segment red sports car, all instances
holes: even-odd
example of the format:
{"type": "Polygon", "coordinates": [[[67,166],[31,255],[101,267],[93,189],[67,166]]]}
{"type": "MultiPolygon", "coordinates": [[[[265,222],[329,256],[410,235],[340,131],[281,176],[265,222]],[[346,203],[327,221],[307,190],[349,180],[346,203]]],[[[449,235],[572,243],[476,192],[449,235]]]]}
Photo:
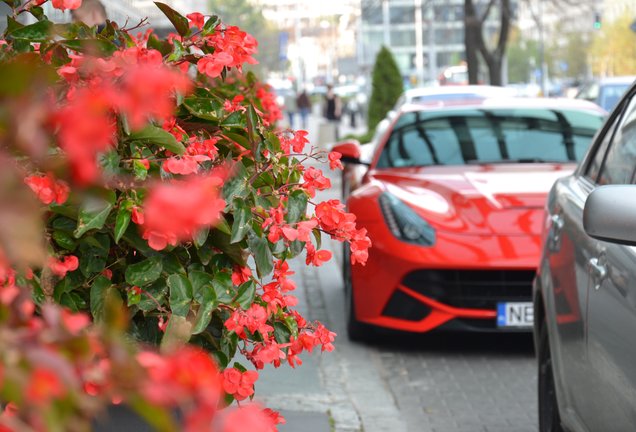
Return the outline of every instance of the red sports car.
{"type": "MultiPolygon", "coordinates": [[[[343,260],[347,300],[349,337],[354,340],[368,339],[374,326],[419,333],[439,329],[488,331],[531,330],[532,322],[531,288],[540,254],[540,234],[543,222],[545,197],[555,180],[571,173],[588,148],[606,113],[593,104],[581,100],[519,99],[476,100],[450,106],[404,106],[377,145],[367,171],[359,181],[348,182],[358,186],[349,195],[347,205],[362,226],[366,227],[373,243],[366,266],[350,266],[347,257],[343,260]]],[[[348,142],[334,147],[347,163],[361,163],[358,143],[348,142]]]]}

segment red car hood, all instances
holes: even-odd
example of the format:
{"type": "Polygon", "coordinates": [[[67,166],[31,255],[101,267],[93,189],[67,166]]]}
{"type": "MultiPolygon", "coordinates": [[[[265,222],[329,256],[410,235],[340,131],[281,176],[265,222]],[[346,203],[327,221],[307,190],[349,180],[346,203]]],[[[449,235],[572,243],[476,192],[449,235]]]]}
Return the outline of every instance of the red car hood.
{"type": "Polygon", "coordinates": [[[449,232],[477,235],[539,235],[543,224],[543,210],[546,197],[553,183],[559,178],[570,174],[575,168],[575,164],[494,164],[490,165],[445,166],[390,169],[370,172],[370,176],[374,179],[382,182],[388,191],[408,204],[436,229],[449,232]]]}

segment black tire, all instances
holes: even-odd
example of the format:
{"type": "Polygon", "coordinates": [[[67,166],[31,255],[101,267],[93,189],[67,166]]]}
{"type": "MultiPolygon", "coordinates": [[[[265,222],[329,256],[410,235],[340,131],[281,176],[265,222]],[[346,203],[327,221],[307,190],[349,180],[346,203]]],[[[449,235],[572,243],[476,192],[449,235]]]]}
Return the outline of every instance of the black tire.
{"type": "Polygon", "coordinates": [[[548,335],[547,325],[544,321],[541,326],[538,353],[538,397],[539,419],[539,432],[564,432],[561,422],[556,394],[554,375],[548,335]]]}
{"type": "Polygon", "coordinates": [[[347,335],[350,341],[357,342],[367,342],[371,340],[373,335],[373,330],[372,326],[363,323],[357,320],[355,316],[354,297],[351,276],[351,267],[349,255],[349,245],[345,242],[343,245],[343,275],[345,295],[345,308],[347,335]]]}

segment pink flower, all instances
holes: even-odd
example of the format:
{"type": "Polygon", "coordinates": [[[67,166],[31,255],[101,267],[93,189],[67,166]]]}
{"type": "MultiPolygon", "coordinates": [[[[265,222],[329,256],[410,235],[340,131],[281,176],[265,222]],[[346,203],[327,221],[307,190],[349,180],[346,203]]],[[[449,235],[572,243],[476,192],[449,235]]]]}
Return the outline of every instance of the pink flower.
{"type": "Polygon", "coordinates": [[[59,180],[56,181],[52,174],[44,176],[33,175],[25,178],[25,182],[36,194],[43,203],[48,205],[54,202],[58,204],[63,204],[68,198],[70,188],[66,182],[59,180]]]}
{"type": "Polygon", "coordinates": [[[68,255],[60,259],[50,257],[48,262],[48,266],[55,275],[61,278],[65,276],[67,272],[73,271],[77,269],[79,265],[79,261],[77,257],[72,255],[68,255]]]}
{"type": "Polygon", "coordinates": [[[329,179],[324,176],[321,170],[310,166],[304,174],[303,178],[305,181],[302,186],[309,193],[311,197],[315,197],[315,190],[323,190],[327,189],[331,187],[331,183],[329,179]]]}

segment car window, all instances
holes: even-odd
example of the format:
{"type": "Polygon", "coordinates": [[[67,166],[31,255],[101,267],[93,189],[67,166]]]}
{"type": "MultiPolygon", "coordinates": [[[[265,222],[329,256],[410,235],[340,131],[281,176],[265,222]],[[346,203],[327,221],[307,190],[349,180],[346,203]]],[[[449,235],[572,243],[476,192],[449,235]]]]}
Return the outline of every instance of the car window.
{"type": "Polygon", "coordinates": [[[620,116],[613,120],[615,121],[610,125],[602,139],[601,143],[597,146],[596,151],[588,166],[586,171],[585,176],[593,182],[596,182],[604,159],[618,122],[620,120],[620,116]]]}
{"type": "Polygon", "coordinates": [[[618,125],[611,144],[604,161],[597,183],[601,185],[608,184],[632,184],[636,166],[636,97],[633,97],[628,104],[626,109],[618,125]]]}
{"type": "Polygon", "coordinates": [[[580,160],[587,150],[593,136],[603,121],[602,113],[575,110],[471,108],[467,109],[413,112],[405,113],[397,120],[388,140],[381,153],[377,168],[435,165],[460,165],[468,163],[539,162],[574,162],[580,160]]]}
{"type": "Polygon", "coordinates": [[[605,85],[601,87],[598,102],[598,104],[602,107],[607,111],[612,111],[623,95],[629,88],[631,84],[612,84],[610,85],[605,85]]]}

